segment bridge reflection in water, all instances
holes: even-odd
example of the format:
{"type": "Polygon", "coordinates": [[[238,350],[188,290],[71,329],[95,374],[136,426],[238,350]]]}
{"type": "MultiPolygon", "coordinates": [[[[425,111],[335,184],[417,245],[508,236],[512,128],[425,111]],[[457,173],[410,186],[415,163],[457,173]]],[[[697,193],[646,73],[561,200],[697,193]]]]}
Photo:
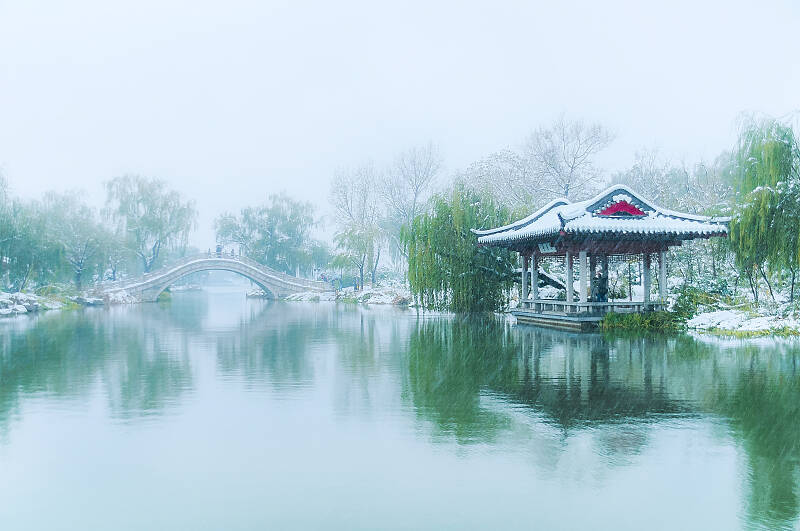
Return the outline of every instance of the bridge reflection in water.
{"type": "MultiPolygon", "coordinates": [[[[231,439],[249,451],[256,471],[269,454],[246,445],[246,427],[268,422],[270,437],[281,443],[281,461],[299,465],[309,458],[302,451],[310,432],[325,440],[317,466],[344,461],[360,477],[371,477],[375,470],[359,469],[362,457],[386,443],[386,426],[407,428],[409,432],[391,431],[391,458],[405,465],[391,469],[396,473],[425,474],[407,456],[424,456],[438,471],[451,455],[459,458],[454,474],[468,474],[468,469],[527,492],[550,487],[565,495],[564,509],[596,487],[594,511],[607,514],[599,505],[624,505],[621,494],[636,498],[627,517],[643,517],[665,505],[678,515],[686,509],[673,504],[692,498],[705,505],[704,516],[733,517],[727,528],[743,527],[792,528],[800,515],[800,377],[797,371],[798,343],[789,341],[753,344],[682,335],[637,337],[571,333],[508,324],[504,319],[464,319],[387,309],[366,309],[355,306],[243,300],[238,294],[210,296],[201,292],[174,296],[170,305],[122,307],[50,314],[0,323],[0,445],[25,463],[41,457],[24,451],[23,425],[49,409],[79,411],[97,399],[108,406],[82,428],[109,438],[103,415],[126,424],[125,432],[141,438],[151,425],[167,429],[178,445],[204,432],[222,452],[231,439]],[[237,416],[208,405],[235,398],[235,403],[258,413],[239,422],[237,416]],[[295,408],[312,420],[285,424],[272,413],[295,408]],[[519,476],[507,477],[490,472],[505,463],[524,468],[519,476]],[[210,317],[223,308],[232,315],[221,321],[210,317]],[[429,458],[425,444],[436,447],[429,458]],[[637,495],[651,491],[653,500],[637,495]],[[226,431],[213,428],[225,421],[226,431]]],[[[530,497],[530,510],[546,516],[562,510],[542,504],[543,490],[530,497]]],[[[132,471],[115,446],[97,449],[115,456],[115,476],[132,471]]],[[[50,459],[74,458],[55,437],[50,459]]],[[[100,470],[81,470],[89,479],[110,481],[100,470]]],[[[202,461],[228,463],[231,456],[212,453],[202,461]]],[[[48,471],[45,481],[59,485],[68,478],[48,471]]],[[[263,487],[259,479],[242,470],[246,480],[263,487]]],[[[359,496],[371,494],[347,483],[359,496]]],[[[486,506],[502,504],[489,495],[486,506]]],[[[126,438],[106,440],[123,445],[126,438]]],[[[563,523],[576,522],[568,513],[563,523]]],[[[169,469],[174,463],[158,462],[169,469]]]]}

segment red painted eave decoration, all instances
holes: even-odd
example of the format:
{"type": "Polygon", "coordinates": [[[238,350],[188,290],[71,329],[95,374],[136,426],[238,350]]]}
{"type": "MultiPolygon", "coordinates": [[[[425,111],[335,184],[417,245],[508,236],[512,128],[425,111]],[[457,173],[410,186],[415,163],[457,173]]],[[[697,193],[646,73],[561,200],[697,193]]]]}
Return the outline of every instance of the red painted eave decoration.
{"type": "Polygon", "coordinates": [[[642,216],[646,215],[644,212],[626,201],[619,201],[607,207],[599,212],[598,215],[609,216],[621,214],[626,214],[634,216],[642,216]]]}

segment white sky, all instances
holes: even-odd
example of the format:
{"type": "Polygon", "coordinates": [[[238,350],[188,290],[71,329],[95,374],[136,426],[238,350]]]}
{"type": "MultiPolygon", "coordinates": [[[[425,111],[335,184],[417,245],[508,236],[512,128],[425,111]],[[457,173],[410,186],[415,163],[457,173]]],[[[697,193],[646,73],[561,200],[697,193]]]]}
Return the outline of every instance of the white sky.
{"type": "Polygon", "coordinates": [[[712,158],[733,143],[737,117],[743,110],[782,115],[800,108],[800,6],[792,1],[738,1],[603,2],[421,1],[389,2],[219,1],[0,0],[0,165],[17,194],[32,198],[49,189],[82,188],[95,205],[103,202],[102,182],[125,172],[161,177],[196,201],[202,215],[194,243],[203,248],[212,245],[214,216],[262,201],[272,192],[284,191],[327,208],[329,179],[336,168],[371,159],[378,163],[390,160],[395,152],[431,140],[441,145],[449,170],[460,168],[497,149],[518,144],[530,129],[563,114],[605,122],[618,136],[602,161],[609,171],[630,165],[636,148],[658,146],[664,155],[689,161],[712,158]]]}

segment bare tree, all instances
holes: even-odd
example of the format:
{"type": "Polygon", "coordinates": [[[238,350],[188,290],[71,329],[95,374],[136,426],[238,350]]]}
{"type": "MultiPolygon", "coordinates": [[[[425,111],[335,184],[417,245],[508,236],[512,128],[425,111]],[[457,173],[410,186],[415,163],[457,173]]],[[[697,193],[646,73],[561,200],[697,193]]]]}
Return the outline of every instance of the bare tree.
{"type": "Polygon", "coordinates": [[[670,165],[665,161],[661,161],[657,149],[641,149],[636,152],[634,163],[629,169],[615,174],[611,182],[628,185],[648,198],[663,206],[673,207],[672,189],[668,182],[671,171],[670,165]]]}
{"type": "Polygon", "coordinates": [[[522,155],[528,159],[529,164],[537,174],[537,184],[546,194],[574,199],[588,195],[594,191],[600,180],[601,172],[595,165],[596,155],[608,146],[613,139],[612,133],[599,123],[586,124],[582,121],[568,121],[562,116],[549,127],[540,127],[532,132],[525,143],[522,155]]]}
{"type": "Polygon", "coordinates": [[[724,177],[730,163],[730,155],[724,154],[710,164],[702,162],[691,164],[682,161],[676,164],[662,159],[655,148],[636,151],[634,164],[629,169],[615,174],[612,178],[612,182],[628,185],[660,205],[666,207],[694,213],[702,213],[711,208],[722,208],[733,193],[731,184],[724,177]]]}
{"type": "Polygon", "coordinates": [[[596,191],[601,181],[601,171],[595,165],[596,155],[610,144],[612,134],[600,124],[587,125],[580,121],[568,122],[562,117],[549,127],[540,127],[532,132],[519,149],[507,149],[496,152],[474,163],[461,173],[460,177],[473,186],[489,193],[514,210],[523,211],[539,208],[552,199],[563,197],[575,200],[587,196],[596,191]]]}
{"type": "Polygon", "coordinates": [[[507,149],[492,154],[470,165],[460,176],[464,181],[477,188],[489,193],[502,203],[515,210],[535,209],[551,199],[553,194],[543,193],[540,174],[527,158],[521,154],[507,149]]]}
{"type": "Polygon", "coordinates": [[[336,235],[336,243],[345,256],[358,271],[361,285],[364,283],[365,269],[369,268],[373,285],[376,280],[377,266],[380,259],[383,236],[381,225],[381,211],[378,201],[377,188],[381,178],[371,162],[351,170],[341,170],[335,176],[332,183],[330,198],[335,211],[338,228],[336,235]]]}
{"type": "Polygon", "coordinates": [[[379,191],[386,204],[391,216],[399,218],[402,223],[408,224],[421,212],[421,208],[429,193],[442,166],[442,158],[438,147],[431,142],[423,146],[413,147],[399,154],[392,165],[383,177],[379,191]]]}
{"type": "Polygon", "coordinates": [[[405,251],[400,240],[400,234],[403,226],[409,227],[416,216],[422,213],[442,166],[442,156],[437,146],[432,143],[420,146],[416,146],[400,153],[382,177],[378,191],[386,210],[386,217],[384,221],[386,232],[392,244],[391,249],[395,258],[405,257],[405,251]]]}

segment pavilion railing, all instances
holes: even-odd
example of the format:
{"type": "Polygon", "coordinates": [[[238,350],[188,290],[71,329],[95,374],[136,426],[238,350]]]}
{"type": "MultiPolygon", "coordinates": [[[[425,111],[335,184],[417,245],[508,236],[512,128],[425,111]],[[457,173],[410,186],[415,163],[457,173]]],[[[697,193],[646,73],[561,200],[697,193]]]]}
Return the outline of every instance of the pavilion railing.
{"type": "Polygon", "coordinates": [[[550,299],[529,299],[521,302],[519,309],[528,309],[538,313],[546,313],[568,315],[604,315],[611,312],[626,313],[641,313],[649,311],[659,311],[665,309],[666,305],[658,301],[620,301],[598,302],[572,302],[550,299]]]}

